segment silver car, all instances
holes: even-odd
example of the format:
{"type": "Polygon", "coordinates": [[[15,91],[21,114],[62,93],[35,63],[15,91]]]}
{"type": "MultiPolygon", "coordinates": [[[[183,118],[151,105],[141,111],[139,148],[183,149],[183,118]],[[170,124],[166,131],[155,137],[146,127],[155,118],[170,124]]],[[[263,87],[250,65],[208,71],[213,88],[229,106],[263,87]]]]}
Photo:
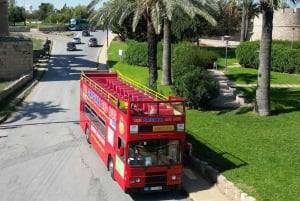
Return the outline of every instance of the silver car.
{"type": "Polygon", "coordinates": [[[79,37],[74,37],[72,40],[73,43],[77,44],[81,44],[81,38],[79,37]]]}

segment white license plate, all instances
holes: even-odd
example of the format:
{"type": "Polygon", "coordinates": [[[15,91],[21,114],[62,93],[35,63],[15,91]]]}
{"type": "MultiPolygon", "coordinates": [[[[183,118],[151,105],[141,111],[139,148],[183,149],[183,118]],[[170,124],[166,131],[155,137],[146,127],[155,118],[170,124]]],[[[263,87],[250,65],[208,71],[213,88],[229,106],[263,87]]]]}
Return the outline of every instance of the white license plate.
{"type": "Polygon", "coordinates": [[[162,190],[162,186],[153,186],[155,187],[150,187],[150,190],[153,191],[158,190],[162,190]]]}

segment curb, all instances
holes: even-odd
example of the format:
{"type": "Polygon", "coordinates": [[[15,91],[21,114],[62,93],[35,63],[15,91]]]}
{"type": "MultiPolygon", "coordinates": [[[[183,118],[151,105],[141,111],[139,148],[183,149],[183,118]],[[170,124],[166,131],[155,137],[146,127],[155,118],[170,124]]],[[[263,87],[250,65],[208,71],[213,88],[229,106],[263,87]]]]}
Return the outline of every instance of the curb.
{"type": "Polygon", "coordinates": [[[227,180],[225,176],[222,175],[216,170],[206,162],[200,160],[196,157],[191,155],[190,159],[190,163],[193,169],[202,175],[206,180],[215,185],[219,190],[222,193],[227,197],[232,200],[237,201],[256,201],[255,197],[250,196],[243,192],[234,185],[231,181],[227,180]]]}

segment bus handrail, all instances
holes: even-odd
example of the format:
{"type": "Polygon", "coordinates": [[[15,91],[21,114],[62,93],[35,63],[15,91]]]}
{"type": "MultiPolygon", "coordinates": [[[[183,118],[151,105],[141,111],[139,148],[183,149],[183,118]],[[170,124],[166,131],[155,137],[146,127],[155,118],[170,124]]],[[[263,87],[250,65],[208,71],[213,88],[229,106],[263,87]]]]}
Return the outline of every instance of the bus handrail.
{"type": "Polygon", "coordinates": [[[118,98],[117,98],[112,94],[100,86],[95,82],[91,79],[83,72],[82,74],[81,72],[81,75],[82,79],[89,83],[90,84],[97,90],[106,96],[106,97],[109,101],[115,105],[117,105],[119,101],[118,98]]]}
{"type": "Polygon", "coordinates": [[[118,75],[120,78],[122,80],[139,89],[145,93],[157,99],[163,100],[167,100],[169,99],[165,96],[149,88],[148,87],[141,84],[135,81],[130,78],[125,76],[118,71],[117,70],[118,75]]]}

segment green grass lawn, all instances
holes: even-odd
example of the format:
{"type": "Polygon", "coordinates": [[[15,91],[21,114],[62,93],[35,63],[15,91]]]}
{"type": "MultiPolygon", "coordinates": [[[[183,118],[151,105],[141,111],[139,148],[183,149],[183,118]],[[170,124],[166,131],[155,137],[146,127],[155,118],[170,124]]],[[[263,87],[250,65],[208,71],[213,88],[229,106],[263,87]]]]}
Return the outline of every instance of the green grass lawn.
{"type": "MultiPolygon", "coordinates": [[[[237,84],[256,84],[257,82],[257,71],[256,69],[248,68],[242,68],[236,67],[238,68],[227,68],[226,72],[226,76],[232,81],[237,84]]],[[[271,84],[300,84],[300,74],[294,75],[283,73],[275,72],[271,72],[271,84]]]]}
{"type": "MultiPolygon", "coordinates": [[[[300,151],[300,126],[299,122],[300,116],[300,89],[274,89],[271,90],[271,103],[273,115],[268,117],[261,117],[253,113],[251,108],[242,108],[235,110],[204,111],[188,110],[186,118],[187,122],[187,139],[193,143],[193,154],[202,160],[206,161],[218,170],[242,190],[250,195],[254,196],[257,200],[266,201],[295,201],[300,200],[300,175],[299,171],[300,163],[299,155],[300,151]]],[[[109,60],[111,67],[118,70],[123,74],[143,84],[147,83],[147,77],[148,73],[147,68],[143,68],[134,66],[130,66],[118,60],[118,49],[127,49],[125,44],[118,42],[113,42],[110,47],[108,52],[109,60]]],[[[228,69],[227,73],[230,79],[235,82],[240,83],[255,83],[257,71],[243,68],[236,69],[228,69]]],[[[297,83],[298,76],[272,73],[272,83],[297,83]]],[[[172,90],[168,87],[160,88],[160,80],[158,80],[159,90],[166,95],[172,94],[172,90]]],[[[254,97],[255,88],[244,88],[250,97],[254,97]]],[[[236,62],[232,58],[228,63],[228,64],[236,62]]]]}
{"type": "Polygon", "coordinates": [[[4,82],[0,82],[0,91],[3,90],[8,86],[14,82],[12,81],[2,81],[4,82]]]}

